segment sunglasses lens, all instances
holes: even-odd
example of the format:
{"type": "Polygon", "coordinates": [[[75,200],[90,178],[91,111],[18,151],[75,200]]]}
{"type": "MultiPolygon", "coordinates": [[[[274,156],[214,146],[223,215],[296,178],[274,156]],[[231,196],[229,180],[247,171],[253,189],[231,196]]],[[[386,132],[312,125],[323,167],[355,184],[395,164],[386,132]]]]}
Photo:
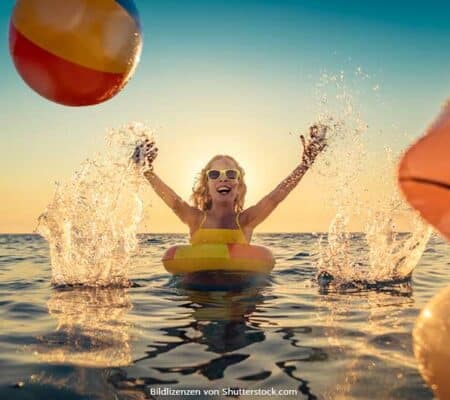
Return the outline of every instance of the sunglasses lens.
{"type": "Polygon", "coordinates": [[[209,179],[215,180],[216,179],[220,176],[220,171],[216,170],[210,170],[209,172],[208,170],[208,175],[207,175],[209,179]]]}
{"type": "Polygon", "coordinates": [[[229,179],[233,179],[233,180],[237,178],[238,173],[237,170],[227,170],[226,173],[226,177],[229,179]]]}

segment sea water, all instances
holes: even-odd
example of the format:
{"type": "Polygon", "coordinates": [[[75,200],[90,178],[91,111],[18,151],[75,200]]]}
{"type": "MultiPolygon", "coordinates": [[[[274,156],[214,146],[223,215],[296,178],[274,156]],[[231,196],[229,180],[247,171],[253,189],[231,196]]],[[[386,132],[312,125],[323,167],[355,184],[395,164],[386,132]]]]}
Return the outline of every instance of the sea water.
{"type": "MultiPolygon", "coordinates": [[[[411,283],[348,292],[330,288],[325,294],[315,282],[317,270],[317,233],[297,234],[256,234],[254,243],[271,248],[278,262],[267,285],[228,292],[213,292],[189,290],[170,285],[170,274],[165,271],[160,260],[166,248],[181,243],[187,243],[187,234],[138,235],[139,253],[132,258],[128,276],[134,286],[121,288],[70,287],[54,288],[49,281],[52,271],[48,242],[38,235],[0,235],[0,361],[2,368],[0,379],[0,399],[148,399],[151,389],[269,388],[298,391],[297,395],[273,397],[283,399],[433,399],[421,378],[412,352],[411,331],[419,312],[426,302],[450,282],[450,246],[438,236],[432,236],[412,276],[411,283]],[[13,387],[20,382],[25,383],[21,389],[13,387]]],[[[358,249],[367,246],[363,234],[352,234],[350,240],[354,258],[358,258],[358,249]]],[[[155,396],[156,399],[183,398],[155,396]]]]}

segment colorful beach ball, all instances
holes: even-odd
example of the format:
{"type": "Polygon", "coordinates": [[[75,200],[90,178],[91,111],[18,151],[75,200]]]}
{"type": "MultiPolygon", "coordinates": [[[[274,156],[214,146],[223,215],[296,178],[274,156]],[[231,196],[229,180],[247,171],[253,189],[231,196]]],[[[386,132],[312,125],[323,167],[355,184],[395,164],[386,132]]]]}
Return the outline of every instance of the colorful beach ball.
{"type": "Polygon", "coordinates": [[[447,102],[440,115],[427,131],[426,135],[421,138],[407,150],[400,163],[398,175],[399,185],[405,197],[412,206],[418,210],[424,219],[432,225],[450,241],[450,119],[450,101],[447,102]]]}
{"type": "Polygon", "coordinates": [[[10,26],[9,42],[11,55],[17,70],[26,83],[39,94],[52,101],[69,106],[79,106],[96,104],[108,100],[120,91],[131,77],[139,60],[142,44],[142,38],[138,12],[132,0],[18,0],[13,11],[10,26]]]}

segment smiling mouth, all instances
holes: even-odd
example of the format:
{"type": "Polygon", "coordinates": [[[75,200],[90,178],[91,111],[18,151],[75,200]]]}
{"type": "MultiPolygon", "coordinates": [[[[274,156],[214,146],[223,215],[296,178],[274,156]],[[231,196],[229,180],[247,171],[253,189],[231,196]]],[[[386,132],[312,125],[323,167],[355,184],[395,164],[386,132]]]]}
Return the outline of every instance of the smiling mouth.
{"type": "Polygon", "coordinates": [[[226,195],[231,192],[231,188],[227,186],[221,186],[217,188],[217,192],[222,195],[226,195]]]}

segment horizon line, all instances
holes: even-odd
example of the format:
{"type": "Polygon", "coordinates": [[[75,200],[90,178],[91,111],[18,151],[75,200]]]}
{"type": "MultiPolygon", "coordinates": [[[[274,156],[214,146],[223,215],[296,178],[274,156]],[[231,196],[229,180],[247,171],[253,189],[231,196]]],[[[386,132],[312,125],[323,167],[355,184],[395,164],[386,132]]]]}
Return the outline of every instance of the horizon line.
{"type": "MultiPolygon", "coordinates": [[[[301,234],[305,233],[312,234],[328,234],[328,231],[259,231],[253,233],[257,235],[260,234],[301,234]]],[[[175,234],[179,234],[190,235],[186,232],[140,232],[136,235],[152,235],[175,234]]],[[[0,236],[5,235],[30,235],[43,236],[36,232],[0,232],[0,236]]],[[[363,231],[344,231],[350,233],[366,233],[363,231]]],[[[396,231],[393,233],[411,233],[411,231],[396,231]]]]}

